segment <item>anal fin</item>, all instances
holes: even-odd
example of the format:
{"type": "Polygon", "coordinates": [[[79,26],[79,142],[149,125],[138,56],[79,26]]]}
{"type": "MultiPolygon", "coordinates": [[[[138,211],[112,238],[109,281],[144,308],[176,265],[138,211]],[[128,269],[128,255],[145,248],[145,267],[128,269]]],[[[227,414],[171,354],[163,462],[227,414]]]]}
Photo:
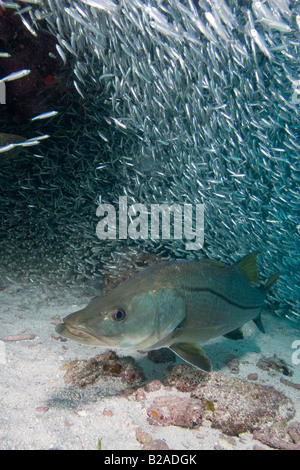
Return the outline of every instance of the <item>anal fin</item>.
{"type": "Polygon", "coordinates": [[[210,361],[201,347],[196,344],[190,343],[183,342],[179,343],[172,344],[169,348],[185,361],[198,368],[206,372],[211,372],[212,368],[210,361]]]}
{"type": "Polygon", "coordinates": [[[243,333],[241,327],[227,333],[227,334],[222,335],[225,337],[229,339],[235,340],[239,340],[244,338],[243,333]]]}
{"type": "Polygon", "coordinates": [[[253,321],[256,325],[260,331],[261,333],[265,334],[265,330],[261,319],[261,314],[259,314],[255,319],[254,317],[253,321]]]}

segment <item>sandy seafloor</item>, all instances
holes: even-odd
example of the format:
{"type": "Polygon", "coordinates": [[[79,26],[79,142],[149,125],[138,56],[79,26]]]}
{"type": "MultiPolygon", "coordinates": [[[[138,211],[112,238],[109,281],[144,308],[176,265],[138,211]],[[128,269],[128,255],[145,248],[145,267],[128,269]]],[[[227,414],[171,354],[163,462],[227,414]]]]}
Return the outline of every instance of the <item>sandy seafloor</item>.
{"type": "MultiPolygon", "coordinates": [[[[0,291],[0,338],[10,335],[23,334],[36,334],[33,340],[0,343],[0,449],[97,449],[99,439],[103,450],[142,450],[143,444],[137,440],[136,429],[140,428],[154,439],[163,439],[171,450],[187,450],[223,448],[228,449],[252,449],[257,445],[264,449],[268,447],[253,439],[252,434],[247,433],[228,439],[217,429],[212,429],[206,424],[195,429],[189,429],[177,426],[157,426],[148,423],[146,410],[156,397],[161,395],[190,396],[174,389],[162,389],[146,393],[146,399],[137,402],[134,394],[127,396],[116,395],[109,387],[110,382],[103,379],[82,389],[66,385],[63,379],[62,365],[75,359],[88,359],[105,350],[99,348],[81,345],[71,341],[62,342],[51,337],[56,334],[52,318],[64,316],[86,305],[99,290],[94,287],[78,287],[74,285],[63,287],[31,283],[27,281],[22,283],[7,282],[0,291]]],[[[244,340],[236,341],[221,338],[204,347],[212,362],[214,370],[232,375],[224,361],[228,354],[233,354],[240,362],[240,371],[235,377],[246,379],[249,373],[259,374],[256,383],[273,386],[292,400],[297,412],[295,419],[300,421],[300,391],[281,383],[282,374],[276,371],[264,371],[255,366],[262,355],[269,357],[275,354],[286,362],[294,371],[294,376],[285,378],[300,385],[300,365],[292,364],[292,343],[300,337],[299,330],[290,322],[280,319],[273,314],[267,313],[262,316],[267,334],[262,335],[252,322],[244,326],[244,340]]],[[[162,380],[168,364],[155,364],[144,355],[136,353],[135,358],[146,374],[149,382],[154,379],[162,380]]]]}

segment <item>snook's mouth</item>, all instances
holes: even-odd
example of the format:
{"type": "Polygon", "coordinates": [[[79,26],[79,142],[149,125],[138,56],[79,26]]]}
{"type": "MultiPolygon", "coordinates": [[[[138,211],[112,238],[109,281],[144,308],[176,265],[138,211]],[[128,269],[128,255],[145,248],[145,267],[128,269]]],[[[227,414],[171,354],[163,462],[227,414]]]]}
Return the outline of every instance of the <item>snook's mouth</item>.
{"type": "Polygon", "coordinates": [[[102,345],[103,347],[103,341],[102,341],[95,335],[91,333],[84,331],[79,328],[76,328],[66,322],[64,322],[56,326],[55,331],[62,336],[73,340],[81,343],[95,345],[102,345]]]}

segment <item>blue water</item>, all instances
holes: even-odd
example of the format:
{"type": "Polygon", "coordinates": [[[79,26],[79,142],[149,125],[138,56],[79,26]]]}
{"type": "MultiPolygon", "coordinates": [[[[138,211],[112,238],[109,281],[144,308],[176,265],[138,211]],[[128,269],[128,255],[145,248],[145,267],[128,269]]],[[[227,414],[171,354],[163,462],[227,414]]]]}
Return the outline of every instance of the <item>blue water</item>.
{"type": "MultiPolygon", "coordinates": [[[[168,258],[210,257],[229,264],[257,249],[262,282],[276,272],[281,274],[269,298],[269,308],[277,314],[299,323],[299,115],[299,4],[291,1],[284,10],[283,3],[265,2],[265,6],[279,22],[271,26],[259,17],[253,3],[228,1],[217,13],[211,2],[167,2],[161,5],[149,0],[146,6],[137,1],[127,2],[121,11],[114,5],[109,13],[80,2],[81,14],[76,9],[76,2],[68,2],[69,10],[65,10],[66,2],[60,1],[31,7],[47,15],[46,24],[60,46],[51,52],[60,60],[63,93],[53,105],[61,114],[51,120],[26,122],[19,126],[14,122],[4,122],[3,132],[21,134],[28,138],[47,133],[52,137],[32,149],[26,148],[18,159],[12,158],[1,163],[1,247],[3,254],[3,277],[25,276],[38,283],[47,278],[60,282],[63,278],[85,283],[100,278],[106,260],[118,249],[125,251],[129,247],[138,258],[149,252],[168,258]],[[99,240],[96,235],[98,200],[115,205],[122,194],[128,196],[128,203],[205,204],[205,236],[203,250],[186,251],[184,240],[99,240]],[[217,22],[212,22],[211,12],[217,22]]],[[[117,276],[121,268],[111,262],[112,272],[117,276]]]]}

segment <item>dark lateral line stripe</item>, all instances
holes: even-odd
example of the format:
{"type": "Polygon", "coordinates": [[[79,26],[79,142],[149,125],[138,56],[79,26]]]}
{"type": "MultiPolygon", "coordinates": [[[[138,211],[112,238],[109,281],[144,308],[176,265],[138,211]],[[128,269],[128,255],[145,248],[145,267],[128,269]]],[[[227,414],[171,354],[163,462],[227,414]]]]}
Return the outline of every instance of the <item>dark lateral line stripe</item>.
{"type": "Polygon", "coordinates": [[[254,309],[262,308],[262,305],[260,305],[244,306],[227,298],[227,297],[220,293],[212,289],[208,288],[200,288],[194,287],[196,288],[190,287],[184,287],[185,290],[192,292],[209,292],[216,296],[220,297],[228,303],[239,308],[247,310],[254,309]]]}

